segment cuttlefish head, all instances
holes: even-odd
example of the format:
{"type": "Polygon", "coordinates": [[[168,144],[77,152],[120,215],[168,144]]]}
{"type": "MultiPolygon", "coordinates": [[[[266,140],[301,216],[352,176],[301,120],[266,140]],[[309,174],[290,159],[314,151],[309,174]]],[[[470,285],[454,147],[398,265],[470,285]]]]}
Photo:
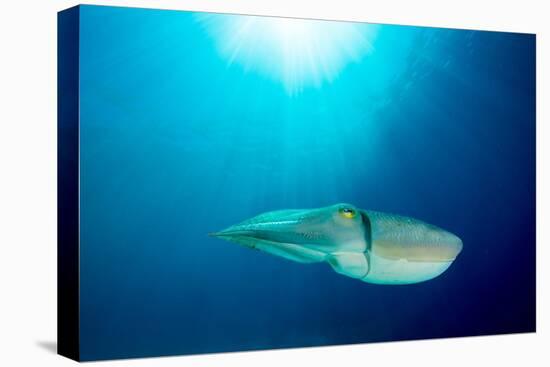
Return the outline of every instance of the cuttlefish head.
{"type": "Polygon", "coordinates": [[[313,209],[299,209],[272,211],[264,213],[210,235],[253,247],[259,244],[264,247],[271,246],[293,245],[306,249],[328,253],[336,251],[349,251],[364,250],[368,243],[368,220],[354,205],[342,203],[326,207],[313,209]]]}

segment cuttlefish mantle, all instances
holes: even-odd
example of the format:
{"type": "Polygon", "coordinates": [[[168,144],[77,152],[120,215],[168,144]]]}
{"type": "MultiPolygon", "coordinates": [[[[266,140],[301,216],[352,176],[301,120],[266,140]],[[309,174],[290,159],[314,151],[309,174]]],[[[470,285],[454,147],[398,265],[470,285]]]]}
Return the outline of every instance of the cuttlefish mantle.
{"type": "Polygon", "coordinates": [[[435,226],[412,218],[373,211],[359,209],[349,204],[337,204],[331,206],[314,209],[300,209],[272,211],[261,214],[224,230],[210,235],[291,260],[302,263],[327,262],[338,273],[370,283],[383,284],[412,284],[432,279],[446,271],[461,251],[463,246],[460,238],[453,234],[435,226]]]}

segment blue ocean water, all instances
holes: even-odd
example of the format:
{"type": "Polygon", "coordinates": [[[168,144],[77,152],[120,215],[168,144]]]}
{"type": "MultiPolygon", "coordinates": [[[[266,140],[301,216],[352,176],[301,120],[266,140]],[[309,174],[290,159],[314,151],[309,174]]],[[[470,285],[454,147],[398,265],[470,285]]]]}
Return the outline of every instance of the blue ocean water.
{"type": "Polygon", "coordinates": [[[81,358],[85,360],[325,345],[524,332],[535,331],[535,35],[356,23],[339,37],[331,36],[308,48],[307,38],[277,52],[255,31],[240,33],[231,27],[248,17],[123,8],[82,6],[80,17],[80,239],[81,358]],[[359,207],[416,217],[459,235],[465,247],[450,269],[435,280],[407,286],[376,286],[336,274],[327,264],[299,264],[213,238],[206,235],[269,210],[325,206],[346,201],[359,207]],[[307,55],[288,55],[307,48],[307,55]],[[368,32],[368,45],[359,43],[368,32]]]}

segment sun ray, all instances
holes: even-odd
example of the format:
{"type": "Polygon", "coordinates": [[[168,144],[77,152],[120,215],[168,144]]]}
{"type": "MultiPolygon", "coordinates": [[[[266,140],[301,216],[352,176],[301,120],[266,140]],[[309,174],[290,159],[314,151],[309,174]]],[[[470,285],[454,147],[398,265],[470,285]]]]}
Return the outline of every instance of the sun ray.
{"type": "Polygon", "coordinates": [[[377,25],[361,23],[270,17],[212,14],[200,14],[195,17],[214,40],[219,53],[227,60],[228,65],[238,64],[247,72],[255,72],[272,79],[280,81],[289,95],[297,94],[306,88],[314,87],[319,88],[326,83],[332,83],[349,63],[359,61],[374,50],[373,43],[379,30],[377,25]]]}

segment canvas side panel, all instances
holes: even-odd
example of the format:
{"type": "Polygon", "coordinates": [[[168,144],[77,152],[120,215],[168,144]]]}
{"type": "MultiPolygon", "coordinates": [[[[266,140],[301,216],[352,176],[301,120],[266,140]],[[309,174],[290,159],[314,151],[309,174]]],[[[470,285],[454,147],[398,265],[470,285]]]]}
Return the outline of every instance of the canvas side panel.
{"type": "Polygon", "coordinates": [[[58,209],[57,288],[58,292],[57,299],[57,345],[59,354],[79,361],[79,19],[80,7],[74,7],[58,13],[58,156],[58,209]]]}

